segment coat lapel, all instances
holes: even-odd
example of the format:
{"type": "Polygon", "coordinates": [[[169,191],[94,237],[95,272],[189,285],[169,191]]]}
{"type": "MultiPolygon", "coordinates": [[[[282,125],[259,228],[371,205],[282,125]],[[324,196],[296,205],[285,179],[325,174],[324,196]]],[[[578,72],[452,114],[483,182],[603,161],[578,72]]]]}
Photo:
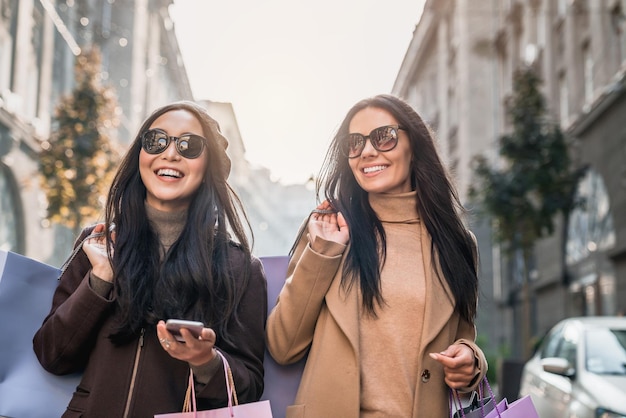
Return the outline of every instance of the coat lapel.
{"type": "MultiPolygon", "coordinates": [[[[435,269],[440,267],[432,264],[432,240],[424,224],[421,222],[421,240],[424,264],[426,291],[425,311],[422,350],[426,347],[441,331],[445,327],[453,313],[455,304],[453,295],[442,273],[438,275],[435,269]]],[[[342,266],[340,266],[328,292],[326,296],[326,301],[330,314],[348,339],[355,352],[358,353],[359,327],[358,293],[353,286],[348,294],[341,286],[341,277],[342,266]]]]}
{"type": "Polygon", "coordinates": [[[433,266],[432,259],[432,242],[431,237],[423,223],[420,223],[422,229],[421,234],[422,253],[424,262],[426,291],[425,310],[422,351],[437,336],[446,325],[452,314],[454,309],[454,298],[450,289],[441,272],[437,275],[438,264],[433,266]]]}
{"type": "MultiPolygon", "coordinates": [[[[359,324],[358,293],[354,285],[347,294],[341,283],[341,274],[343,267],[343,262],[342,262],[325,297],[327,306],[331,316],[348,339],[353,349],[356,357],[359,346],[359,324]]],[[[347,248],[344,254],[348,252],[347,248]]]]}

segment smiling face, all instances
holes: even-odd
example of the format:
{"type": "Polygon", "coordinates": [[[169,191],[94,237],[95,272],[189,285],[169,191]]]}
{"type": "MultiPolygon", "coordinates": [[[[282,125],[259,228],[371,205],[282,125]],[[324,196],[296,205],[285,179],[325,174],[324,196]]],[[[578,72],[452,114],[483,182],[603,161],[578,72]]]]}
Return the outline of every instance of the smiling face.
{"type": "MultiPolygon", "coordinates": [[[[139,166],[141,178],[147,190],[146,200],[149,205],[161,211],[178,211],[188,207],[195,193],[203,181],[206,170],[207,161],[206,146],[200,157],[193,159],[188,159],[181,156],[176,149],[176,141],[172,140],[166,150],[159,154],[149,154],[142,148],[139,155],[139,166]]],[[[185,110],[172,110],[158,117],[151,125],[150,129],[157,128],[165,132],[170,136],[178,137],[185,133],[189,133],[204,136],[202,126],[193,114],[185,110]]]]}
{"type": "MultiPolygon", "coordinates": [[[[349,165],[358,184],[368,193],[402,193],[411,191],[410,173],[411,169],[411,152],[408,135],[404,130],[398,130],[398,145],[393,149],[386,152],[377,151],[372,145],[370,140],[366,141],[364,149],[359,157],[349,159],[349,165]]],[[[359,133],[365,136],[370,134],[372,130],[383,126],[400,124],[388,111],[380,108],[368,107],[356,113],[350,122],[349,127],[349,133],[359,133]]]]}

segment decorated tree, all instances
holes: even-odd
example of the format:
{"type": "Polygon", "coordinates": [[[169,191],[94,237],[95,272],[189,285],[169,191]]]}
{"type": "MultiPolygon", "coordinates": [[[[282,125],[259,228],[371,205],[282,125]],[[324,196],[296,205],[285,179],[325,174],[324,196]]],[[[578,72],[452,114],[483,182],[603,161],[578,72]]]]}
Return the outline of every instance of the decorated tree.
{"type": "Polygon", "coordinates": [[[47,219],[70,228],[76,235],[82,227],[101,218],[104,200],[119,157],[112,138],[118,124],[116,116],[117,101],[114,91],[102,84],[100,52],[94,48],[81,53],[76,59],[75,68],[76,86],[70,94],[62,98],[55,109],[52,133],[49,140],[43,142],[39,161],[42,188],[45,192],[48,202],[47,219]]]}
{"type": "MultiPolygon", "coordinates": [[[[513,93],[507,104],[507,114],[512,126],[512,132],[500,138],[499,153],[500,158],[496,164],[492,164],[483,156],[476,158],[474,169],[477,180],[474,186],[470,188],[470,195],[492,219],[495,240],[501,244],[510,258],[521,260],[521,294],[523,305],[522,341],[527,345],[530,340],[530,323],[529,266],[532,266],[534,245],[540,239],[554,233],[556,215],[560,213],[567,217],[574,205],[573,195],[580,174],[573,170],[566,140],[558,125],[547,120],[545,100],[540,90],[541,79],[531,67],[519,69],[514,75],[513,93]]],[[[524,355],[529,356],[530,346],[524,346],[524,355]]]]}

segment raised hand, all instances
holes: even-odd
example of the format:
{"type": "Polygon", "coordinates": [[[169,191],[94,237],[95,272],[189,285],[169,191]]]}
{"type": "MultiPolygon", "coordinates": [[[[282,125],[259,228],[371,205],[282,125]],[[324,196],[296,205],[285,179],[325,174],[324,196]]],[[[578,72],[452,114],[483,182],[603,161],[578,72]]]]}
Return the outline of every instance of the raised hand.
{"type": "MultiPolygon", "coordinates": [[[[92,271],[94,275],[101,279],[109,282],[113,282],[113,271],[108,256],[106,248],[106,237],[104,236],[90,238],[85,241],[83,245],[83,249],[89,259],[92,266],[92,271]]],[[[91,234],[101,233],[105,231],[105,226],[103,223],[96,225],[91,234]]],[[[111,249],[111,256],[113,253],[113,249],[111,249]]],[[[113,236],[116,232],[112,232],[113,236]]]]}
{"type": "Polygon", "coordinates": [[[323,201],[313,212],[308,223],[308,229],[311,242],[318,236],[328,241],[333,241],[344,245],[348,243],[349,239],[349,229],[344,217],[341,213],[334,210],[328,201],[323,201]]]}

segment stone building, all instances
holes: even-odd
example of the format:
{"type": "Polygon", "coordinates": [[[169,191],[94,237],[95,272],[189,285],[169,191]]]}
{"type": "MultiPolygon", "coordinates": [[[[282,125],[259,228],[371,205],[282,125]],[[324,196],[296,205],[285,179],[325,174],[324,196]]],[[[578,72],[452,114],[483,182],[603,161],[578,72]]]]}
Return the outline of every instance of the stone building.
{"type": "MultiPolygon", "coordinates": [[[[557,232],[537,244],[530,293],[532,334],[538,339],[555,323],[564,317],[580,315],[611,315],[626,311],[626,127],[621,119],[626,112],[626,0],[428,0],[394,84],[393,93],[405,97],[431,124],[437,133],[440,149],[455,177],[464,204],[471,208],[467,192],[473,179],[470,163],[474,155],[483,154],[496,161],[498,139],[511,129],[505,117],[505,101],[512,91],[512,75],[521,65],[532,65],[540,72],[551,118],[559,124],[568,137],[576,166],[588,168],[576,192],[586,197],[587,204],[572,213],[568,222],[557,218],[557,232]]],[[[519,357],[533,341],[520,341],[521,298],[515,260],[505,260],[491,238],[489,225],[475,218],[467,220],[478,237],[481,254],[481,290],[478,330],[486,339],[485,345],[494,352],[509,347],[519,357]]]]}
{"type": "Polygon", "coordinates": [[[121,123],[117,138],[122,145],[131,141],[130,136],[148,112],[157,106],[171,100],[193,98],[168,11],[171,0],[145,0],[123,1],[95,0],[78,1],[30,0],[0,0],[0,245],[2,249],[17,252],[54,265],[60,265],[74,239],[65,228],[45,224],[46,203],[37,178],[37,156],[41,142],[49,137],[54,108],[60,97],[74,88],[74,63],[82,48],[97,44],[102,54],[102,81],[117,91],[121,123]]]}

